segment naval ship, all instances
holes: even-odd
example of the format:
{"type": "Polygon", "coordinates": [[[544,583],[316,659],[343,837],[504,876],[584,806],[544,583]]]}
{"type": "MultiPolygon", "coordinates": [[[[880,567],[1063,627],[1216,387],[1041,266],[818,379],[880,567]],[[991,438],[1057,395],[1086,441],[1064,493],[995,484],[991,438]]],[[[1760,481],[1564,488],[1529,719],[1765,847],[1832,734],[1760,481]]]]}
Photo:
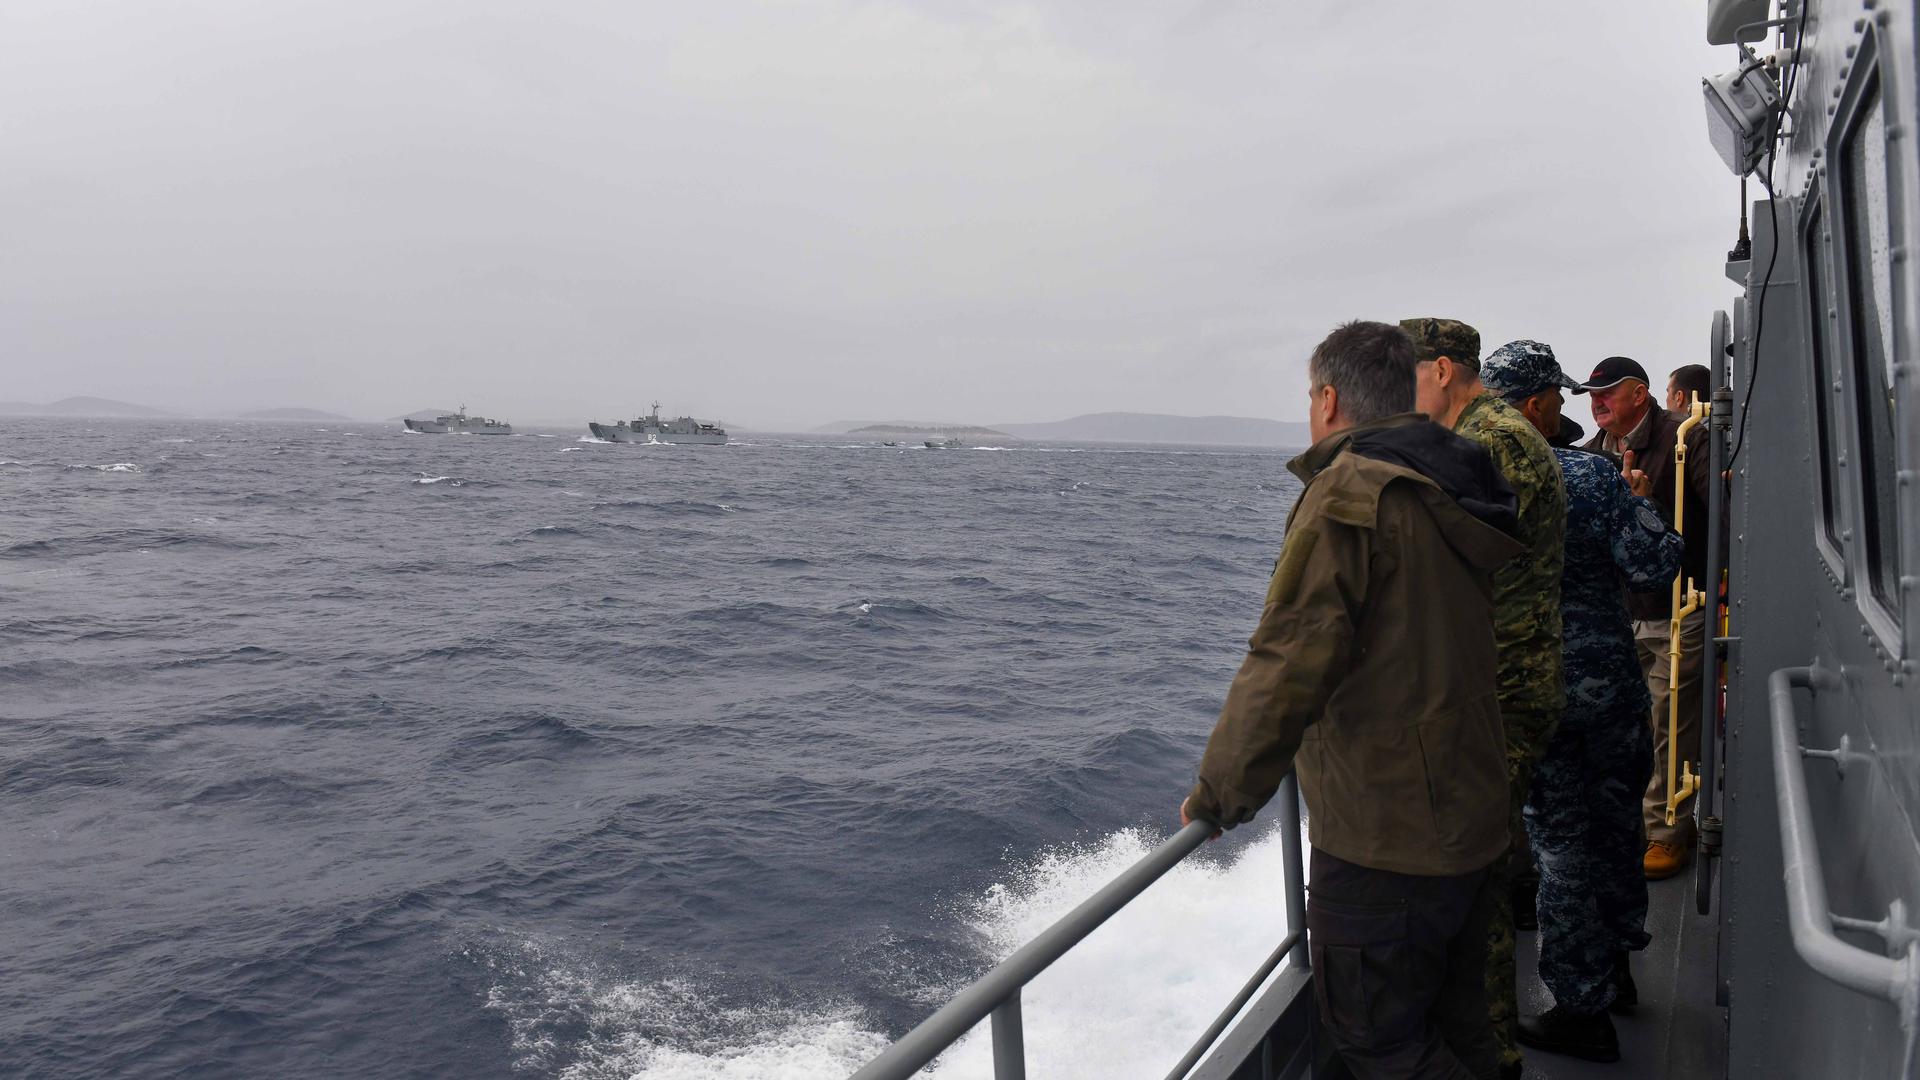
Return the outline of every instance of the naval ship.
{"type": "MultiPolygon", "coordinates": [[[[1709,0],[1701,5],[1709,44],[1726,47],[1727,67],[1702,79],[1707,136],[1740,184],[1738,231],[1723,272],[1740,290],[1729,311],[1702,312],[1713,389],[1692,420],[1706,425],[1714,486],[1709,506],[1708,581],[1674,591],[1716,615],[1703,664],[1702,744],[1684,771],[1699,787],[1693,811],[1700,841],[1690,874],[1651,884],[1650,947],[1632,960],[1640,1001],[1633,1015],[1616,1018],[1622,1060],[1603,1065],[1527,1050],[1526,1078],[1920,1078],[1920,1032],[1920,564],[1920,168],[1915,0],[1709,0]]],[[[1247,904],[1284,903],[1290,930],[1239,987],[1215,986],[1221,1012],[1165,1074],[1168,1080],[1261,1080],[1350,1076],[1320,1031],[1306,940],[1297,783],[1290,777],[1268,809],[1287,848],[1285,895],[1246,897],[1247,904]]],[[[1205,841],[1211,826],[1196,821],[975,982],[855,1073],[854,1080],[905,1080],[983,1022],[998,1080],[1025,1077],[1021,988],[1205,841]]],[[[1534,934],[1521,934],[1521,1012],[1539,1013],[1552,1003],[1534,974],[1534,934]]]]}
{"type": "Polygon", "coordinates": [[[455,413],[441,415],[430,421],[409,419],[403,421],[407,430],[429,434],[474,434],[507,435],[512,434],[512,427],[507,421],[469,415],[463,403],[455,413]]]}
{"type": "Polygon", "coordinates": [[[588,426],[594,437],[610,442],[723,445],[728,442],[727,432],[717,425],[699,421],[691,417],[683,416],[670,420],[662,420],[659,414],[660,402],[654,401],[650,415],[611,425],[590,422],[588,426]]]}

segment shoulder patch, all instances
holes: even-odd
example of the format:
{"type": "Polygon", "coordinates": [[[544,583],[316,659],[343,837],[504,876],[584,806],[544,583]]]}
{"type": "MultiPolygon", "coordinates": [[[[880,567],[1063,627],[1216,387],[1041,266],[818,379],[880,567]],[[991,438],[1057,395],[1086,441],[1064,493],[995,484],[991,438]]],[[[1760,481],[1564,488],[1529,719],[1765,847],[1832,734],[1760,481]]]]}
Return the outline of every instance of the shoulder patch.
{"type": "Polygon", "coordinates": [[[1318,531],[1310,527],[1298,530],[1287,538],[1273,577],[1266,600],[1267,605],[1278,603],[1290,603],[1297,594],[1307,561],[1317,540],[1318,531]]]}
{"type": "Polygon", "coordinates": [[[1667,531],[1665,524],[1656,510],[1644,502],[1640,502],[1636,507],[1636,516],[1641,527],[1651,533],[1659,534],[1667,531]]]}

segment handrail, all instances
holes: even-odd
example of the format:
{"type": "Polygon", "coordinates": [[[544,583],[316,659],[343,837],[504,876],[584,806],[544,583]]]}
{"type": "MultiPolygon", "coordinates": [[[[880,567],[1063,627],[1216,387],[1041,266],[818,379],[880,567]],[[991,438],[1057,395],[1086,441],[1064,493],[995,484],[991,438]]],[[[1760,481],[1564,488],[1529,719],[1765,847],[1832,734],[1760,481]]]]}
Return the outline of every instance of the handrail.
{"type": "Polygon", "coordinates": [[[1834,924],[1852,925],[1831,913],[1816,836],[1809,808],[1803,757],[1793,698],[1794,687],[1816,691],[1834,688],[1832,673],[1805,666],[1775,670],[1768,679],[1777,806],[1780,824],[1789,926],[1796,953],[1817,973],[1848,988],[1893,1002],[1902,1009],[1902,1025],[1911,1035],[1920,1003],[1920,960],[1910,946],[1898,960],[1847,944],[1834,933],[1834,924]]]}
{"type": "MultiPolygon", "coordinates": [[[[1206,841],[1217,828],[1209,822],[1195,820],[983,976],[857,1072],[849,1080],[905,1080],[958,1040],[1003,1003],[1016,999],[1021,988],[1206,841]]],[[[995,1059],[1002,1057],[996,1045],[995,1059]]]]}
{"type": "Polygon", "coordinates": [[[1273,973],[1295,947],[1305,939],[1304,930],[1295,930],[1284,939],[1254,973],[1230,1002],[1167,1075],[1166,1080],[1184,1080],[1262,985],[1273,973]]]}
{"type": "Polygon", "coordinates": [[[1710,483],[1707,504],[1707,573],[1708,615],[1705,621],[1703,661],[1698,679],[1701,690],[1700,741],[1701,762],[1699,787],[1694,800],[1694,816],[1700,851],[1695,866],[1696,913],[1707,916],[1712,910],[1714,864],[1720,854],[1721,830],[1718,809],[1719,758],[1718,732],[1721,700],[1722,640],[1721,611],[1722,578],[1728,578],[1727,600],[1731,601],[1731,581],[1720,552],[1726,541],[1727,484],[1724,478],[1727,434],[1731,427],[1732,393],[1727,381],[1727,357],[1730,334],[1729,319],[1724,311],[1715,311],[1711,334],[1708,439],[1710,483]]]}
{"type": "MultiPolygon", "coordinates": [[[[1697,792],[1699,781],[1688,760],[1681,769],[1678,729],[1682,655],[1684,651],[1683,622],[1685,617],[1700,609],[1707,600],[1683,567],[1672,582],[1671,615],[1668,644],[1668,715],[1665,825],[1675,826],[1679,804],[1697,792]]],[[[1708,407],[1693,394],[1686,418],[1677,428],[1674,449],[1674,476],[1673,531],[1684,536],[1688,453],[1687,438],[1692,429],[1708,417],[1708,407]]]]}
{"type": "MultiPolygon", "coordinates": [[[[988,1017],[993,1017],[992,1048],[996,1080],[1023,1080],[1025,1073],[1020,996],[1021,989],[1204,843],[1217,829],[1211,822],[1193,821],[1000,963],[851,1076],[848,1080],[907,1080],[988,1017]]],[[[1304,883],[1300,855],[1298,781],[1290,772],[1276,794],[1286,862],[1287,911],[1290,932],[1257,978],[1228,1006],[1195,1049],[1195,1059],[1215,1041],[1281,959],[1291,955],[1299,966],[1305,963],[1304,883]]],[[[1184,1076],[1194,1063],[1185,1062],[1175,1075],[1184,1076]]]]}

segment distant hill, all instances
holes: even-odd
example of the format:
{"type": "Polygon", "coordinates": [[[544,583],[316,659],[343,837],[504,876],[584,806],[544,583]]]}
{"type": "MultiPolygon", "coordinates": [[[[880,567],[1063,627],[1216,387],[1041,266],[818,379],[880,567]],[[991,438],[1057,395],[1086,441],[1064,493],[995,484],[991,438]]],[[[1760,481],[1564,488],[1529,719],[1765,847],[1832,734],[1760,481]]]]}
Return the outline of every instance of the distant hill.
{"type": "Polygon", "coordinates": [[[901,435],[915,437],[935,436],[957,438],[1009,438],[1008,433],[984,427],[959,425],[909,425],[893,423],[883,423],[854,428],[844,434],[877,436],[884,435],[901,435]]]}
{"type": "Polygon", "coordinates": [[[239,419],[258,420],[319,421],[332,421],[351,422],[352,418],[325,411],[306,408],[276,408],[274,409],[258,410],[239,414],[239,419]]]}
{"type": "Polygon", "coordinates": [[[846,434],[864,428],[884,428],[900,431],[914,430],[923,428],[930,429],[941,425],[933,421],[919,421],[897,420],[890,421],[868,420],[840,420],[813,428],[810,433],[823,434],[846,434]]]}
{"type": "Polygon", "coordinates": [[[65,398],[45,405],[22,402],[0,402],[0,414],[90,417],[170,417],[179,415],[169,411],[132,403],[96,397],[81,396],[65,398]]]}
{"type": "Polygon", "coordinates": [[[1043,440],[1210,444],[1288,447],[1305,447],[1311,443],[1308,424],[1257,418],[1222,416],[1191,417],[1171,415],[1111,412],[1084,415],[1048,423],[1002,423],[994,426],[1018,438],[1043,440]]]}

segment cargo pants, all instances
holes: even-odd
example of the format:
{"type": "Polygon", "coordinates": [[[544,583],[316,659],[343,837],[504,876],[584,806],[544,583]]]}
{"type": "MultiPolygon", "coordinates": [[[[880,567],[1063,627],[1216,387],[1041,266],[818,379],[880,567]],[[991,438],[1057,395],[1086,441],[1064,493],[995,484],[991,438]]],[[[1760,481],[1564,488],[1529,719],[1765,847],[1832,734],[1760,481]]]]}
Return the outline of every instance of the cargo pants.
{"type": "Polygon", "coordinates": [[[1589,1015],[1607,1008],[1614,998],[1613,953],[1644,949],[1650,939],[1644,928],[1649,894],[1642,867],[1641,800],[1653,762],[1651,734],[1637,709],[1611,716],[1565,714],[1536,770],[1524,818],[1542,878],[1536,907],[1539,927],[1539,974],[1559,1007],[1589,1015]]]}
{"type": "MultiPolygon", "coordinates": [[[[1681,801],[1674,826],[1666,826],[1667,773],[1670,684],[1669,619],[1635,621],[1636,644],[1653,702],[1649,720],[1654,752],[1654,773],[1644,792],[1643,816],[1648,840],[1662,840],[1690,848],[1694,838],[1692,797],[1681,801]]],[[[1697,611],[1683,618],[1679,689],[1678,746],[1681,761],[1697,761],[1700,755],[1701,673],[1705,644],[1706,612],[1697,611]]]]}
{"type": "Polygon", "coordinates": [[[1493,892],[1486,969],[1486,997],[1491,1022],[1502,1065],[1521,1062],[1522,1055],[1518,1040],[1518,1017],[1516,948],[1512,898],[1514,882],[1525,859],[1526,834],[1522,816],[1535,767],[1543,755],[1558,723],[1558,713],[1544,711],[1513,713],[1502,711],[1507,743],[1511,842],[1507,854],[1495,863],[1490,886],[1493,892]]]}
{"type": "Polygon", "coordinates": [[[1491,1034],[1485,997],[1487,927],[1492,907],[1490,868],[1455,876],[1408,875],[1359,866],[1313,849],[1307,919],[1316,1003],[1322,1026],[1350,1072],[1359,1080],[1494,1080],[1498,1074],[1498,1053],[1491,1034]]]}

